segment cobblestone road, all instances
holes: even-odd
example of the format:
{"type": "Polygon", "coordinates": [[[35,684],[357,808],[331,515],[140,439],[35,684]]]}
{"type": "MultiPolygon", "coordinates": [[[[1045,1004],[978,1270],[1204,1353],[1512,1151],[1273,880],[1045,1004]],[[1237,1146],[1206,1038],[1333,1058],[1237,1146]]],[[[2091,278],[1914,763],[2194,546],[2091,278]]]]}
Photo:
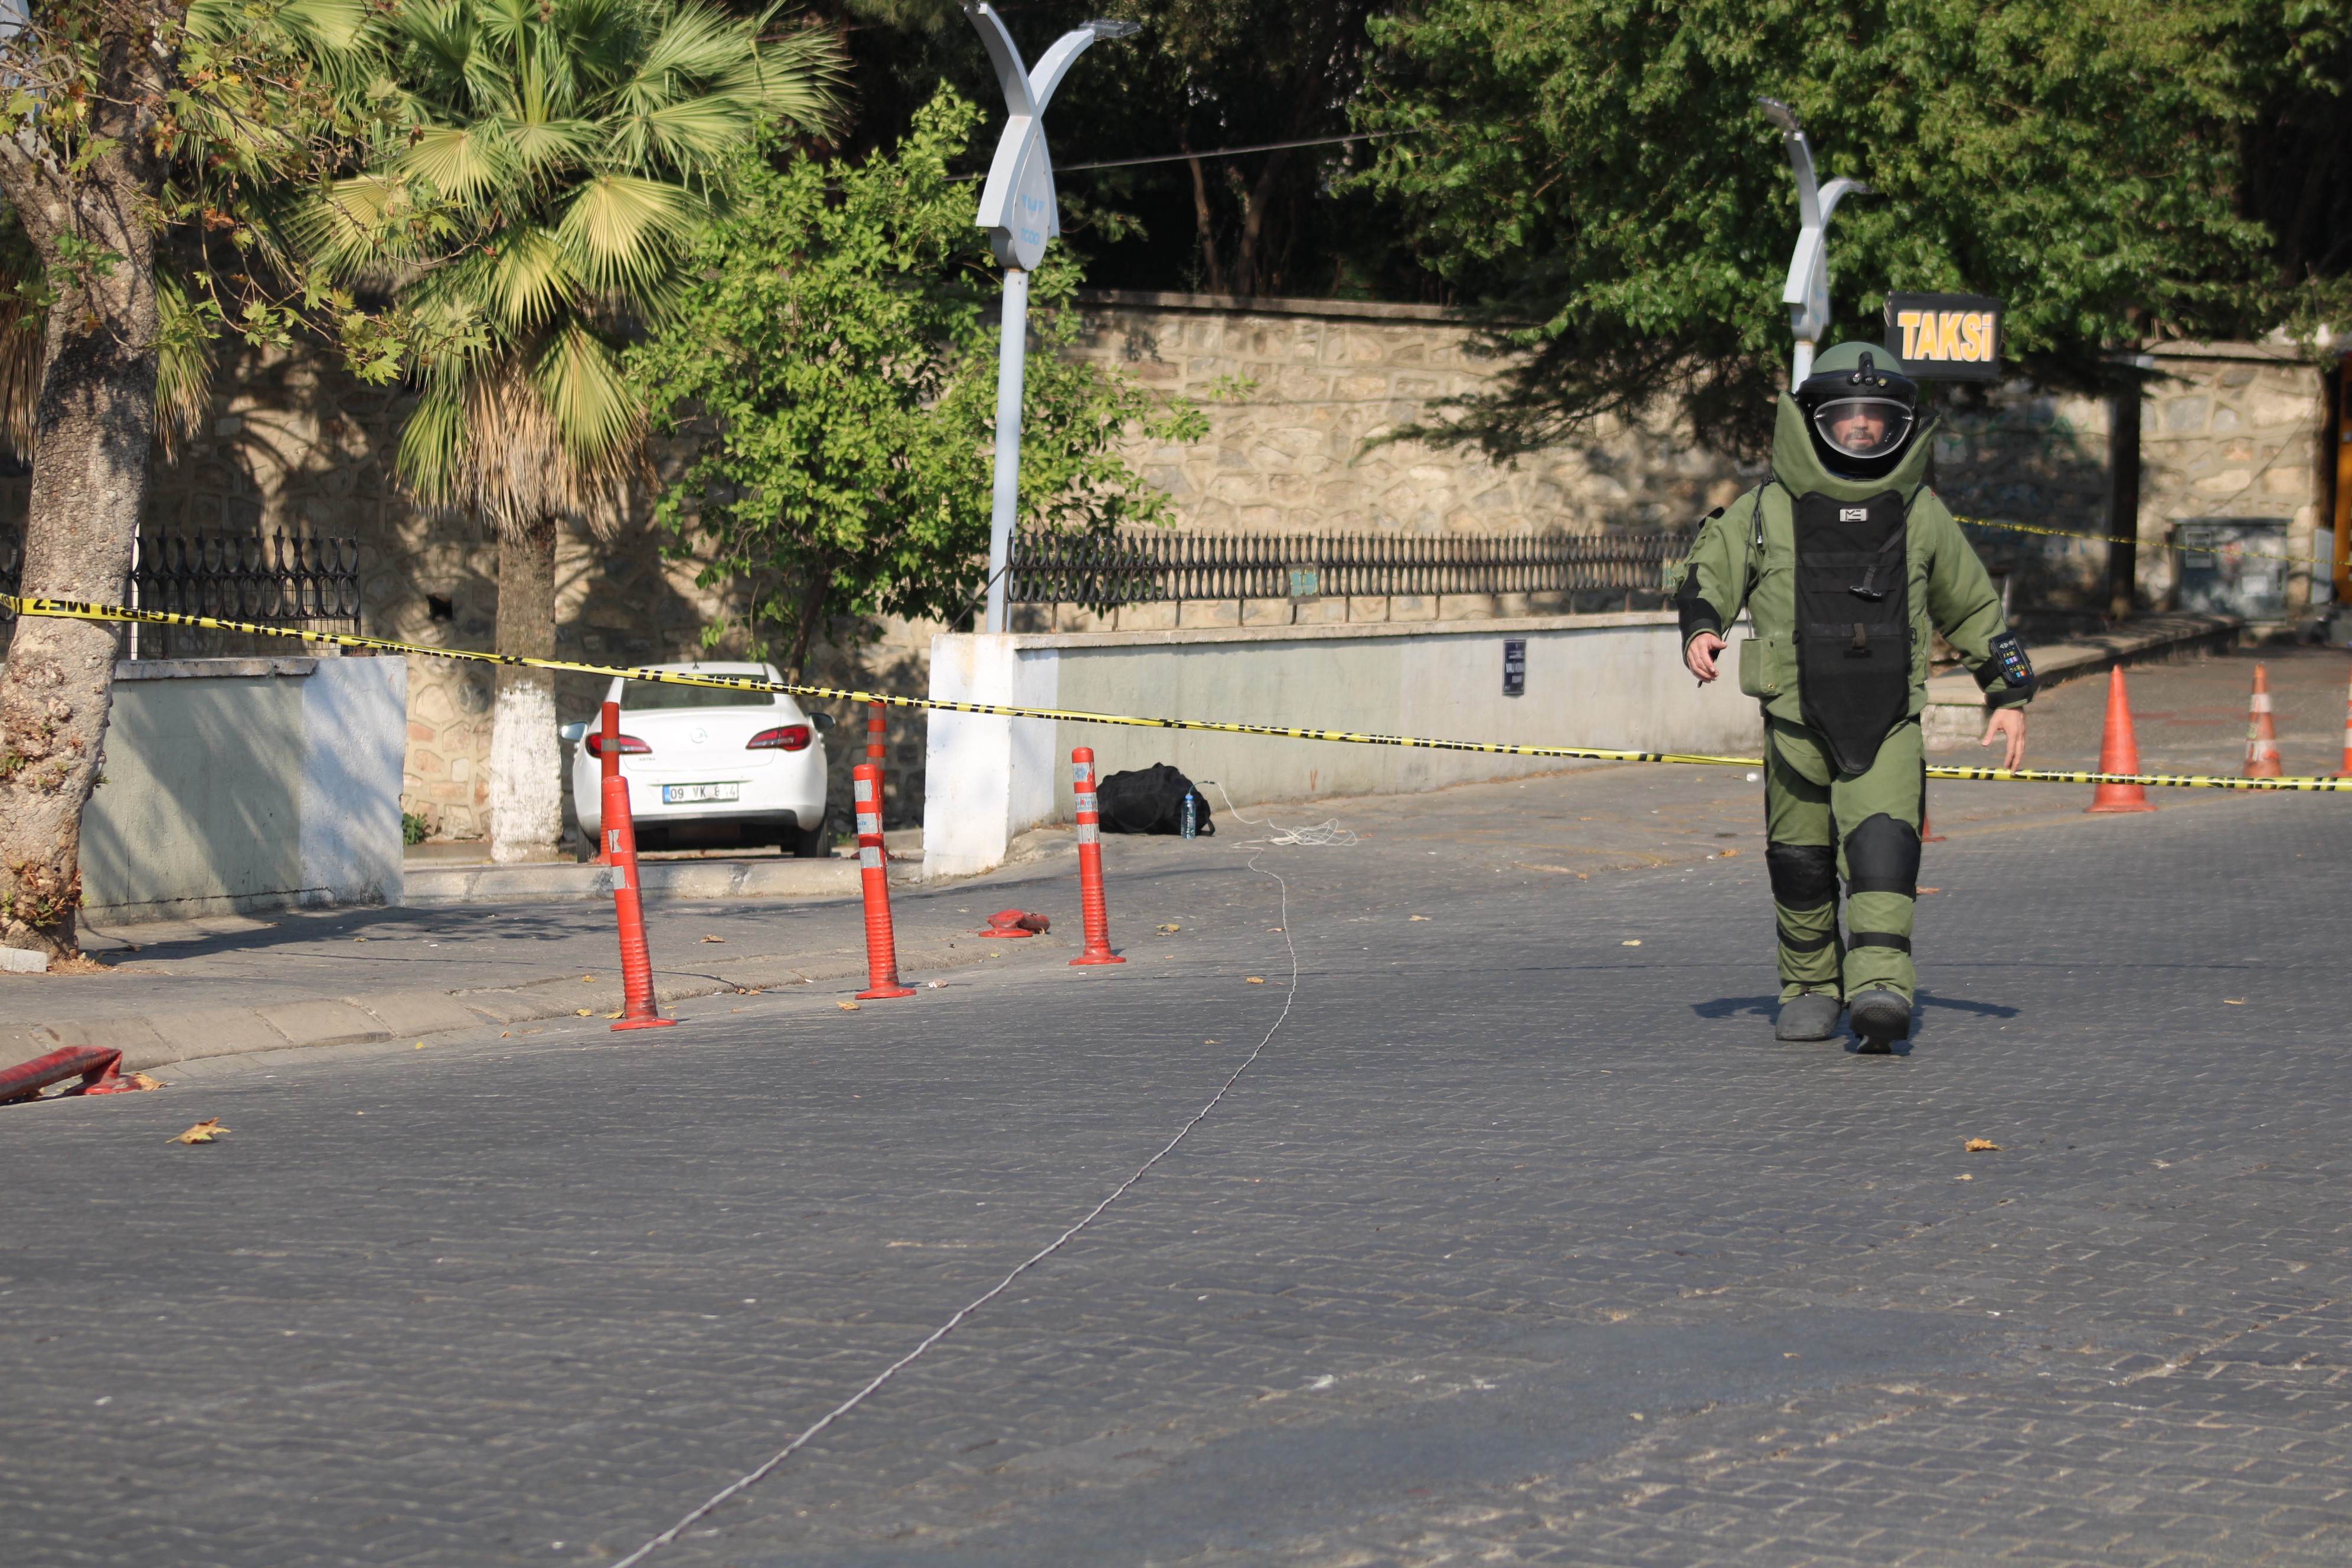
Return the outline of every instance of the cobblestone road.
{"type": "MultiPolygon", "coordinates": [[[[1217,1112],[1106,1216],[838,1426],[655,1563],[759,1565],[1578,1563],[2339,1565],[2352,1559],[2352,1087],[2338,937],[2352,815],[2336,799],[2168,795],[2153,816],[2084,818],[2075,801],[1937,784],[1954,839],[1927,851],[1918,1038],[1894,1060],[1775,1043],[1761,854],[1577,876],[1522,863],[1504,812],[1454,812],[1440,845],[1391,831],[1352,850],[1252,850],[1237,839],[1109,847],[1125,969],[979,971],[907,1002],[840,1011],[835,994],[708,999],[665,1039],[551,1029],[198,1063],[165,1093],[1,1111],[0,1321],[16,1350],[0,1464],[0,1560],[15,1565],[481,1564],[611,1560],[762,1458],[1082,1214],[1171,1136],[1273,1026],[1298,958],[1291,1015],[1217,1112]],[[209,1148],[165,1139],[212,1115],[234,1130],[209,1148]]],[[[1545,798],[1678,815],[1702,834],[1744,781],[1622,771],[1545,798]]]]}

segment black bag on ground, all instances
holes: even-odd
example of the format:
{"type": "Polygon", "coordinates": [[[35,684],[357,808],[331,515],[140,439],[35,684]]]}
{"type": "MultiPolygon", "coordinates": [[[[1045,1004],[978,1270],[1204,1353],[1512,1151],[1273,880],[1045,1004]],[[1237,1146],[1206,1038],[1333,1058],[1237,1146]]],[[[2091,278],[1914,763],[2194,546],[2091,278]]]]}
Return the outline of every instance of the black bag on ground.
{"type": "Polygon", "coordinates": [[[1182,802],[1188,792],[1195,796],[1196,834],[1205,837],[1214,834],[1209,805],[1186,776],[1171,765],[1162,763],[1146,769],[1112,773],[1101,779],[1097,786],[1097,806],[1101,829],[1108,832],[1181,835],[1182,802]]]}

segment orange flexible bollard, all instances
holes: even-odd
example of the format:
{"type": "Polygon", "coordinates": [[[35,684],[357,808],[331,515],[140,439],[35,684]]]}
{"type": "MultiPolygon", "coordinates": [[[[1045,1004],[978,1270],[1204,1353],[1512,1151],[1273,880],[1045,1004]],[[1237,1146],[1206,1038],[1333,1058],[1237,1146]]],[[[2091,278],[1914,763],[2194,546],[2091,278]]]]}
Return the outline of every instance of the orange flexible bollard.
{"type": "Polygon", "coordinates": [[[2348,697],[2346,738],[2342,765],[2336,776],[2341,778],[2352,777],[2352,697],[2348,697]]]}
{"type": "Polygon", "coordinates": [[[885,801],[885,774],[887,728],[887,704],[877,701],[870,703],[866,727],[866,759],[876,770],[875,781],[877,810],[880,811],[885,801]]]}
{"type": "MultiPolygon", "coordinates": [[[[600,790],[619,775],[620,763],[618,702],[607,701],[601,705],[600,722],[594,751],[600,764],[600,790]]],[[[612,860],[604,836],[600,829],[597,852],[590,863],[598,865],[612,865],[612,860]]]]}
{"type": "Polygon", "coordinates": [[[1114,953],[1108,943],[1107,906],[1103,884],[1094,752],[1090,748],[1078,747],[1072,752],[1084,929],[1084,949],[1080,956],[1070,961],[1073,966],[1122,963],[1126,961],[1114,953]]]}
{"type": "Polygon", "coordinates": [[[2265,666],[2257,663],[2251,706],[2248,751],[2242,776],[2252,779],[2283,777],[2265,666]]]}
{"type": "MultiPolygon", "coordinates": [[[[2106,773],[2139,773],[2141,769],[2131,713],[2128,706],[2125,672],[2119,665],[2112,669],[2098,771],[2106,773]]],[[[2094,801],[2085,810],[2089,813],[2127,813],[2157,811],[2158,807],[2147,800],[2144,786],[2135,784],[2100,784],[2095,789],[2094,801]]]]}
{"type": "MultiPolygon", "coordinates": [[[[640,875],[635,843],[627,780],[615,768],[603,778],[600,826],[604,849],[616,873],[614,889],[618,924],[625,996],[624,1016],[611,1026],[614,1031],[674,1026],[677,1020],[657,1016],[650,975],[650,960],[642,909],[640,875]]],[[[607,704],[608,717],[615,710],[607,704]]]]}
{"type": "Polygon", "coordinates": [[[856,837],[861,870],[869,973],[869,989],[856,994],[860,1000],[881,999],[916,994],[901,983],[897,969],[894,930],[887,884],[887,854],[881,821],[879,769],[871,763],[858,764],[853,772],[856,837]]]}

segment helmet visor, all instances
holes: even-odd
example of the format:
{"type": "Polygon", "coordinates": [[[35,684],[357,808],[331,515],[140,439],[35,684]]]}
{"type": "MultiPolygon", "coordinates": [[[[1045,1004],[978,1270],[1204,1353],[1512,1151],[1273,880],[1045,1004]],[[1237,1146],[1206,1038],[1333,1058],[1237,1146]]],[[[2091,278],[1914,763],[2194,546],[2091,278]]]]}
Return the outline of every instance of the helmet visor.
{"type": "Polygon", "coordinates": [[[1864,459],[1886,457],[1900,447],[1909,433],[1914,416],[1912,409],[1901,401],[1883,395],[1838,396],[1820,404],[1813,415],[1815,427],[1823,441],[1832,449],[1851,458],[1864,459]]]}

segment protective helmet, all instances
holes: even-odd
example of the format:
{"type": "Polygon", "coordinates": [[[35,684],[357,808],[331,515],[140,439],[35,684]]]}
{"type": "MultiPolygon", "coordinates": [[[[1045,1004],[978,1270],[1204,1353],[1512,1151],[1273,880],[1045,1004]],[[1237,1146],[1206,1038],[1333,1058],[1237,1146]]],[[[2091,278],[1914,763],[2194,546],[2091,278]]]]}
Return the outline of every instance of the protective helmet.
{"type": "Polygon", "coordinates": [[[1876,362],[1882,352],[1864,343],[1851,342],[1833,346],[1816,360],[1814,371],[1798,388],[1794,396],[1806,418],[1817,456],[1832,472],[1856,479],[1877,478],[1892,470],[1907,448],[1916,425],[1916,386],[1895,368],[1881,368],[1876,362]]]}

